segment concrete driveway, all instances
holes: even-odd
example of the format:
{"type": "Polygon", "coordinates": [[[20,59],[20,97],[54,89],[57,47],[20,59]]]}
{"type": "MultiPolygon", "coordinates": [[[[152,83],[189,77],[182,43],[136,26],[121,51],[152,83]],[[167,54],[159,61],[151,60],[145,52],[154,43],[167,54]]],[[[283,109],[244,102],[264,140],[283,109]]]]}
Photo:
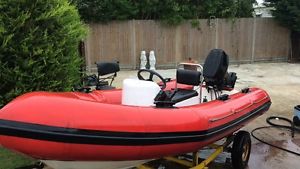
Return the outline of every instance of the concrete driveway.
{"type": "MultiPolygon", "coordinates": [[[[286,117],[291,119],[293,115],[293,107],[298,104],[300,104],[300,64],[278,63],[259,63],[255,64],[231,65],[229,71],[237,72],[238,78],[236,88],[240,89],[253,86],[265,89],[271,97],[272,101],[272,105],[270,109],[267,113],[256,119],[246,126],[243,130],[251,131],[254,128],[267,125],[265,121],[266,118],[272,115],[276,115],[286,117]]],[[[252,138],[252,150],[248,168],[251,169],[298,169],[300,164],[299,157],[276,149],[263,144],[252,138]]],[[[292,139],[289,131],[277,129],[264,129],[266,130],[257,131],[256,135],[265,140],[280,146],[300,153],[300,135],[299,133],[292,139]]],[[[114,85],[118,87],[122,87],[122,81],[126,78],[135,78],[137,71],[120,71],[114,85]]],[[[164,77],[175,77],[175,69],[169,69],[167,70],[156,70],[164,77]]],[[[227,163],[223,164],[214,163],[209,169],[230,169],[231,165],[227,163]]],[[[176,169],[174,168],[182,169],[183,167],[165,164],[163,166],[164,169],[176,169]]],[[[162,168],[161,164],[155,165],[159,168],[162,168]]],[[[222,156],[228,157],[228,154],[223,154],[222,156]]]]}
{"type": "MultiPolygon", "coordinates": [[[[254,64],[231,65],[228,70],[231,71],[236,72],[238,77],[236,88],[240,89],[253,86],[265,89],[269,94],[272,100],[272,105],[269,111],[246,126],[244,129],[250,132],[254,128],[268,125],[265,121],[267,117],[274,115],[286,117],[292,119],[294,106],[300,104],[300,64],[280,63],[258,63],[254,64]]],[[[300,162],[299,157],[276,149],[263,144],[252,138],[252,150],[249,165],[249,169],[283,169],[281,168],[294,169],[299,168],[300,162]]],[[[282,129],[266,129],[255,132],[255,134],[261,138],[274,144],[296,151],[300,154],[300,134],[296,134],[295,138],[291,139],[290,132],[282,129]]],[[[118,88],[122,86],[122,80],[129,77],[131,78],[136,76],[137,71],[121,71],[118,75],[115,84],[118,88]]],[[[164,77],[175,77],[175,69],[169,69],[167,70],[156,70],[164,77]]],[[[221,168],[231,168],[229,164],[221,166],[221,168]]]]}

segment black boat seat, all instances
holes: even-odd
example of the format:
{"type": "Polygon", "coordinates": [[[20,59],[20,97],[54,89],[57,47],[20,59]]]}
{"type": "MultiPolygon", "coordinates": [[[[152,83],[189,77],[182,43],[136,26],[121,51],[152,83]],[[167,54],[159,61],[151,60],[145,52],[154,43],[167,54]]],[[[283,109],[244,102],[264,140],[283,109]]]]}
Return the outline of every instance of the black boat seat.
{"type": "Polygon", "coordinates": [[[176,79],[177,83],[189,85],[198,86],[200,83],[201,72],[195,70],[181,69],[177,69],[176,75],[176,79]]]}
{"type": "MultiPolygon", "coordinates": [[[[198,86],[200,83],[201,72],[193,70],[179,69],[177,69],[176,76],[177,83],[182,84],[190,85],[194,86],[198,86]]],[[[177,88],[176,90],[175,88],[174,94],[171,100],[172,101],[176,103],[183,101],[196,96],[198,95],[198,92],[194,90],[190,90],[177,88]]]]}
{"type": "MultiPolygon", "coordinates": [[[[183,101],[196,96],[198,95],[198,92],[194,90],[183,89],[179,88],[176,87],[176,89],[169,91],[160,91],[159,93],[154,100],[157,107],[171,107],[175,104],[179,102],[183,101]]],[[[176,76],[176,80],[177,84],[182,84],[196,86],[200,84],[201,72],[193,70],[177,69],[176,76]]]]}
{"type": "Polygon", "coordinates": [[[102,76],[114,73],[121,71],[120,70],[119,64],[116,62],[102,62],[98,63],[95,64],[97,64],[98,76],[102,76]]]}
{"type": "Polygon", "coordinates": [[[120,68],[118,62],[99,62],[101,63],[96,63],[98,72],[98,78],[97,76],[98,82],[96,86],[96,90],[108,90],[115,89],[115,87],[111,86],[112,82],[113,82],[115,77],[117,76],[117,72],[121,71],[120,70],[120,68]],[[109,84],[108,80],[112,80],[111,81],[109,84]],[[100,77],[102,76],[107,76],[105,77],[100,77]]]}
{"type": "Polygon", "coordinates": [[[177,89],[177,91],[174,91],[175,93],[171,99],[172,102],[177,103],[188,99],[194,97],[198,95],[198,92],[194,90],[181,89],[177,89]]]}

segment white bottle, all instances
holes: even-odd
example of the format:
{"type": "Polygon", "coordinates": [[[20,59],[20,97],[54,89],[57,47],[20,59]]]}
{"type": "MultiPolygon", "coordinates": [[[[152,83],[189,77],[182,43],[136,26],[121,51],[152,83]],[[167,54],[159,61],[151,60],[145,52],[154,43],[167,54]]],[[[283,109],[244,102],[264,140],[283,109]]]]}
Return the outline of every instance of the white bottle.
{"type": "Polygon", "coordinates": [[[156,60],[155,55],[153,50],[151,51],[150,52],[149,58],[150,70],[156,70],[155,66],[156,62],[156,60]]]}
{"type": "Polygon", "coordinates": [[[146,52],[145,51],[141,51],[140,62],[141,62],[140,65],[140,69],[146,69],[147,60],[146,56],[146,52]]]}

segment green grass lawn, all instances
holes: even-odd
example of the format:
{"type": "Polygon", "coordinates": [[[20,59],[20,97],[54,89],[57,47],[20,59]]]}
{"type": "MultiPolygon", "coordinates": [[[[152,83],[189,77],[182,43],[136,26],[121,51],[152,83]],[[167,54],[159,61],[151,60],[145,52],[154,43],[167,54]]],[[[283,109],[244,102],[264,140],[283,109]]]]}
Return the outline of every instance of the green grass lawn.
{"type": "Polygon", "coordinates": [[[34,163],[35,163],[35,161],[29,158],[19,154],[17,154],[4,148],[0,147],[0,169],[15,169],[24,166],[30,165],[34,163]]]}

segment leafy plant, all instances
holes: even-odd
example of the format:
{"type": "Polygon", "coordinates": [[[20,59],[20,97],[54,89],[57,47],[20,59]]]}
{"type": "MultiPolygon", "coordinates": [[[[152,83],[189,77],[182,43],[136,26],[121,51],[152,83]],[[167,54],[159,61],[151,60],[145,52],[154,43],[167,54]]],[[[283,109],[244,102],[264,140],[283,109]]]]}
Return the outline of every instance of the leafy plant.
{"type": "Polygon", "coordinates": [[[115,1],[107,0],[71,0],[78,8],[79,12],[83,19],[87,22],[108,22],[114,20],[128,20],[132,19],[155,20],[159,20],[170,25],[175,25],[180,24],[183,20],[190,19],[194,19],[209,18],[212,16],[221,18],[244,17],[252,17],[253,8],[252,5],[256,0],[162,0],[114,0],[115,1]]]}
{"type": "Polygon", "coordinates": [[[59,91],[70,90],[73,84],[80,81],[80,67],[83,60],[79,57],[78,48],[78,43],[86,34],[86,27],[81,22],[75,6],[69,4],[68,0],[6,0],[0,2],[0,74],[0,107],[1,107],[15,97],[26,92],[39,90],[54,91],[59,91]]]}
{"type": "Polygon", "coordinates": [[[273,7],[275,8],[272,13],[275,17],[282,25],[287,27],[292,30],[298,32],[300,32],[300,1],[298,0],[265,0],[267,6],[273,7]]]}

